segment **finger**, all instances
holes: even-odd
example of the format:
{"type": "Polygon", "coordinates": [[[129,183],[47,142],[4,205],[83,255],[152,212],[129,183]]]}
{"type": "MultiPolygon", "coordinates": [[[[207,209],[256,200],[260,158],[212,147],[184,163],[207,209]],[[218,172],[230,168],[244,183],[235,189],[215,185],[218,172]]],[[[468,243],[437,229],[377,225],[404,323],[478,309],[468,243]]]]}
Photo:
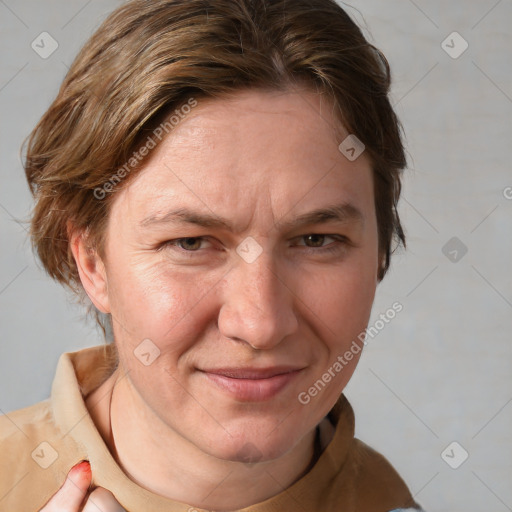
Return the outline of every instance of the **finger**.
{"type": "Polygon", "coordinates": [[[82,512],[126,512],[124,508],[119,503],[111,492],[101,487],[99,487],[93,490],[88,497],[82,512]]]}
{"type": "Polygon", "coordinates": [[[90,485],[92,477],[90,465],[88,461],[82,461],[71,468],[63,485],[51,499],[47,503],[39,512],[48,512],[65,510],[68,512],[78,512],[90,485]]]}

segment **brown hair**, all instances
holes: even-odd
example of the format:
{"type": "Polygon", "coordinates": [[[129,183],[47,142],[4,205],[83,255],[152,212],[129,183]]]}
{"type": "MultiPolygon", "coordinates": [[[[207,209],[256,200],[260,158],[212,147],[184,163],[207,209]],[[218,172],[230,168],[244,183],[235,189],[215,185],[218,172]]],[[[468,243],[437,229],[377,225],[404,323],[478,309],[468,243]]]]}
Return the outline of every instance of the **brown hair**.
{"type": "MultiPolygon", "coordinates": [[[[373,165],[380,254],[384,257],[378,279],[384,276],[389,266],[394,241],[406,245],[396,207],[401,189],[400,174],[406,164],[399,122],[389,101],[390,71],[384,55],[366,40],[358,27],[334,0],[130,0],[112,13],[80,51],[64,80],[56,98],[29,137],[25,165],[26,176],[36,201],[30,227],[33,243],[48,274],[78,292],[82,290],[76,266],[69,245],[67,221],[85,232],[101,255],[104,230],[114,192],[100,199],[95,191],[111,179],[116,170],[124,166],[164,114],[184,104],[189,98],[221,98],[246,88],[286,90],[302,83],[328,94],[336,108],[336,114],[345,128],[363,142],[373,165]]],[[[135,174],[140,165],[135,160],[122,184],[135,174]]]]}

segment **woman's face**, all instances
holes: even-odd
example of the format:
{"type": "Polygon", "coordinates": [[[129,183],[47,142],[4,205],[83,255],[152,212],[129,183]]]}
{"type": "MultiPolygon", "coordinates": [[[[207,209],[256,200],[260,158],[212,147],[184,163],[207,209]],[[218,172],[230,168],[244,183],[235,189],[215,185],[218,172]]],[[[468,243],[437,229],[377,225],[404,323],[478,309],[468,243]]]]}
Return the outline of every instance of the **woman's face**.
{"type": "Polygon", "coordinates": [[[142,171],[115,197],[109,218],[105,248],[105,292],[102,299],[90,297],[113,316],[114,333],[121,363],[133,388],[163,423],[207,454],[227,460],[273,459],[286,453],[320,422],[333,406],[354,371],[360,354],[345,362],[341,370],[336,365],[367,325],[377,283],[378,240],[371,165],[364,154],[350,162],[337,147],[348,134],[339,128],[331,112],[333,106],[314,92],[273,92],[252,90],[238,93],[234,99],[201,101],[152,152],[142,171]],[[330,215],[311,213],[329,208],[330,215]],[[327,371],[331,378],[318,383],[327,371]]]}

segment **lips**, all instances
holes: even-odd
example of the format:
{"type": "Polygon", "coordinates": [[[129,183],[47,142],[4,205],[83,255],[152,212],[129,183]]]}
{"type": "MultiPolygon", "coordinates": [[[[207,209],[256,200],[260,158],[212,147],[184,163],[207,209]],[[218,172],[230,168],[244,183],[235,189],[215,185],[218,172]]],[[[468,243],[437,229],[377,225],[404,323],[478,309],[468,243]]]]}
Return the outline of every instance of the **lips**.
{"type": "Polygon", "coordinates": [[[219,369],[203,370],[207,373],[214,374],[236,379],[265,379],[299,370],[301,369],[287,366],[279,366],[281,367],[257,368],[231,368],[219,369]]]}
{"type": "Polygon", "coordinates": [[[285,366],[261,368],[228,368],[200,370],[208,379],[212,383],[219,389],[240,401],[263,401],[268,400],[274,397],[292,382],[299,374],[303,368],[285,366]]]}

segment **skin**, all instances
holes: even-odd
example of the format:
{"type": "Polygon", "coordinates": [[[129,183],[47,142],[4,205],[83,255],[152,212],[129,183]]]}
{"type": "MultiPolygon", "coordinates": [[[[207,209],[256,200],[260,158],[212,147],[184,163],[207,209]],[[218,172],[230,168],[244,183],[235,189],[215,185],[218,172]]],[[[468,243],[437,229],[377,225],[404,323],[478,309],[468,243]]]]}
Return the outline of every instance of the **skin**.
{"type": "Polygon", "coordinates": [[[71,468],[64,483],[57,493],[56,493],[39,512],[59,512],[63,510],[71,512],[91,512],[101,510],[101,512],[124,512],[125,510],[117,501],[110,491],[100,487],[97,487],[92,490],[90,488],[92,477],[91,469],[88,462],[84,462],[76,465],[71,468]]]}
{"type": "Polygon", "coordinates": [[[358,363],[360,352],[305,406],[296,397],[311,387],[367,326],[375,293],[380,260],[371,165],[364,153],[352,163],[341,154],[337,147],[348,134],[332,115],[332,106],[324,96],[307,89],[282,92],[255,90],[239,92],[230,99],[202,100],[153,151],[142,170],[114,198],[108,222],[103,259],[79,232],[72,232],[71,245],[84,288],[98,310],[112,314],[115,340],[120,358],[119,368],[86,400],[92,416],[115,459],[132,480],[155,493],[207,510],[234,510],[263,501],[289,487],[310,468],[315,429],[336,402],[358,363]],[[239,400],[214,384],[203,370],[231,367],[267,368],[285,364],[300,369],[282,390],[267,400],[239,400]],[[311,210],[347,202],[360,212],[360,217],[290,227],[285,223],[311,210]],[[231,229],[173,222],[143,223],[144,219],[158,218],[177,206],[227,219],[231,229]],[[134,354],[134,350],[147,338],[159,348],[161,354],[147,367],[134,354]],[[235,250],[250,235],[263,250],[256,260],[248,264],[235,250]],[[248,455],[258,462],[246,464],[248,455]],[[112,388],[103,400],[96,399],[112,388]],[[176,239],[195,238],[184,243],[176,239]]]}

